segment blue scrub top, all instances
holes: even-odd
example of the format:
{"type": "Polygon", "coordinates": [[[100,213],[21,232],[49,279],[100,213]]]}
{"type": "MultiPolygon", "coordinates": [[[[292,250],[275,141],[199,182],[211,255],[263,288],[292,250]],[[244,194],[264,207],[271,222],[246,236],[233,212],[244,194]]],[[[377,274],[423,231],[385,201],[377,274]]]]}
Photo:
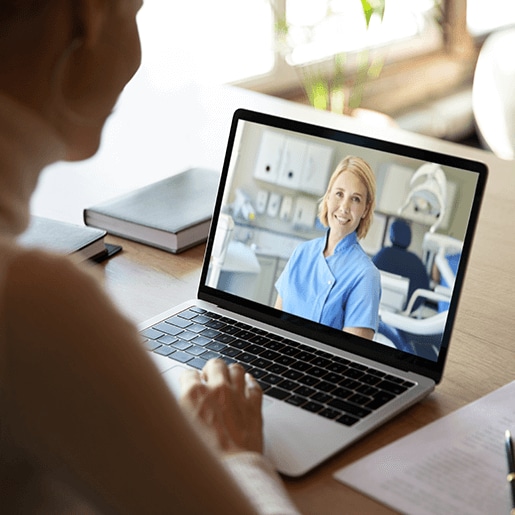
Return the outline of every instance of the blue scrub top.
{"type": "Polygon", "coordinates": [[[283,302],[282,310],[341,330],[345,327],[354,327],[369,328],[377,331],[379,320],[378,312],[381,293],[380,273],[359,244],[356,233],[352,233],[339,242],[332,256],[325,258],[323,254],[328,236],[328,231],[326,236],[302,243],[295,249],[275,286],[283,302]]]}

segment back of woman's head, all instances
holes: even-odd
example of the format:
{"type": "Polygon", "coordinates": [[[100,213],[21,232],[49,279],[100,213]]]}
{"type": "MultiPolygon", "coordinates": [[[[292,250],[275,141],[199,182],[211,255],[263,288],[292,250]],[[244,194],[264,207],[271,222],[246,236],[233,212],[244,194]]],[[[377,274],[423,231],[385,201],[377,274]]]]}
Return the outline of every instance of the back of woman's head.
{"type": "Polygon", "coordinates": [[[0,0],[0,24],[4,24],[18,20],[31,17],[41,12],[49,2],[51,0],[0,0]]]}

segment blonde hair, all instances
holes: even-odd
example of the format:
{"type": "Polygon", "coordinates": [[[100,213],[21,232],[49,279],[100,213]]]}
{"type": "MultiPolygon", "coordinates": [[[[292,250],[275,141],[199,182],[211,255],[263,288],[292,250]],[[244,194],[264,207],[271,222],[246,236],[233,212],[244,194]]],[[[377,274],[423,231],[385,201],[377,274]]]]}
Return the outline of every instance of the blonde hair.
{"type": "Polygon", "coordinates": [[[329,181],[325,194],[321,199],[319,205],[318,215],[321,222],[326,228],[329,225],[328,218],[327,197],[337,178],[343,173],[350,172],[356,175],[364,185],[367,191],[367,196],[366,200],[367,206],[367,212],[364,218],[361,220],[356,232],[358,239],[364,238],[367,234],[372,222],[376,199],[376,182],[374,173],[366,161],[361,158],[353,156],[347,156],[338,164],[329,181]]]}

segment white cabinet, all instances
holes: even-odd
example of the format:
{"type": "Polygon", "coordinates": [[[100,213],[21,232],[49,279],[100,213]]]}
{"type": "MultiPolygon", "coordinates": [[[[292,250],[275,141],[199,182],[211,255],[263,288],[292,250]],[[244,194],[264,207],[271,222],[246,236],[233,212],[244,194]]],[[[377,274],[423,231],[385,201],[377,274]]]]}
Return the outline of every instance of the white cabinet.
{"type": "Polygon", "coordinates": [[[316,195],[322,195],[325,191],[331,169],[334,148],[307,140],[287,136],[271,131],[264,131],[262,136],[254,171],[254,178],[294,190],[316,195]]]}
{"type": "Polygon", "coordinates": [[[286,139],[286,137],[278,133],[269,131],[265,131],[262,136],[258,154],[254,170],[254,177],[261,180],[275,183],[278,177],[281,164],[283,151],[286,139]]]}
{"type": "Polygon", "coordinates": [[[292,189],[297,190],[302,189],[303,184],[301,180],[306,157],[307,145],[304,141],[293,138],[287,138],[284,145],[283,150],[281,163],[277,180],[277,184],[292,189]]]}

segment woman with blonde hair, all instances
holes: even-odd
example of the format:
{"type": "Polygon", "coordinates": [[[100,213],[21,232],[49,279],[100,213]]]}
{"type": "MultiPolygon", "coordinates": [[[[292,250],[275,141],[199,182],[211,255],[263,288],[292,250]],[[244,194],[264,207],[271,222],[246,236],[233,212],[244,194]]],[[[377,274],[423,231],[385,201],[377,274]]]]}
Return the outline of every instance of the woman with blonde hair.
{"type": "Polygon", "coordinates": [[[365,237],[372,221],[375,204],[376,186],[374,174],[369,165],[360,157],[348,156],[338,164],[329,181],[326,192],[319,203],[319,220],[327,229],[325,236],[301,244],[296,248],[276,284],[278,295],[275,308],[369,339],[373,338],[379,322],[378,308],[381,294],[380,273],[357,241],[365,237]]]}

